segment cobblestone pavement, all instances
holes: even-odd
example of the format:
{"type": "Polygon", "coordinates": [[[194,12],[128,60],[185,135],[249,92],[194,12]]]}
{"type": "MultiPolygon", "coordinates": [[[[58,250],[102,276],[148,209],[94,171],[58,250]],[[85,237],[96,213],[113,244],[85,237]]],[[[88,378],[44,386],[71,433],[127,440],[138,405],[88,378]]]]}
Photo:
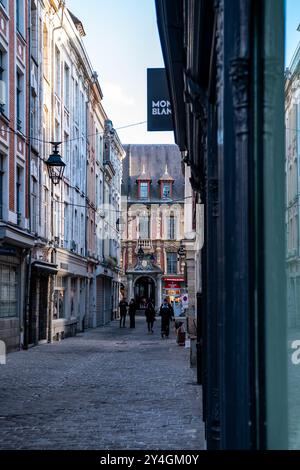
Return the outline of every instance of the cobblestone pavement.
{"type": "Polygon", "coordinates": [[[150,449],[169,450],[202,449],[204,445],[204,435],[201,417],[201,389],[196,383],[194,370],[189,368],[189,350],[177,345],[173,334],[168,340],[160,340],[159,321],[156,322],[154,335],[147,335],[144,318],[137,318],[137,327],[134,331],[128,328],[120,329],[117,322],[65,340],[60,343],[42,345],[28,350],[9,354],[6,365],[0,366],[1,395],[0,408],[0,449],[7,449],[150,449]]]}

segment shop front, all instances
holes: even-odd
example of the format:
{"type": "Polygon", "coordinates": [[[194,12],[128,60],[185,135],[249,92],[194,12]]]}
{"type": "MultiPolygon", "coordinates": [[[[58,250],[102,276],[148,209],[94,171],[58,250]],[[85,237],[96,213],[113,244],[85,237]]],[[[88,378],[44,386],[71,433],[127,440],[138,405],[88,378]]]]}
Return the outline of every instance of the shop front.
{"type": "Polygon", "coordinates": [[[182,303],[182,296],[186,293],[185,280],[183,277],[170,276],[166,276],[162,278],[162,288],[163,298],[168,298],[174,310],[174,315],[179,317],[180,316],[184,316],[184,309],[182,303]]]}

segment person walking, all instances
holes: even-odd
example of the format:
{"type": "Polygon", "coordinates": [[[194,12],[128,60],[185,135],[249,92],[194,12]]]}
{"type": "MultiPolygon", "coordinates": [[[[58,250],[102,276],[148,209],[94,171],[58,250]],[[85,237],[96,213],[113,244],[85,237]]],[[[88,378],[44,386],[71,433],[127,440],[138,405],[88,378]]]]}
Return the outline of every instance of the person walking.
{"type": "Polygon", "coordinates": [[[148,333],[153,333],[153,327],[155,319],[155,309],[153,304],[151,300],[149,299],[146,306],[145,312],[146,320],[148,327],[148,333]]]}
{"type": "Polygon", "coordinates": [[[167,298],[165,298],[160,308],[161,324],[161,337],[164,338],[169,338],[170,322],[172,320],[174,315],[174,311],[171,305],[168,301],[167,298]]]}
{"type": "Polygon", "coordinates": [[[125,327],[126,317],[128,304],[125,297],[120,301],[119,305],[120,313],[120,329],[122,326],[125,327]]]}
{"type": "Polygon", "coordinates": [[[136,303],[134,299],[131,299],[130,303],[129,304],[129,310],[130,324],[130,328],[135,328],[135,317],[137,308],[136,303]]]}

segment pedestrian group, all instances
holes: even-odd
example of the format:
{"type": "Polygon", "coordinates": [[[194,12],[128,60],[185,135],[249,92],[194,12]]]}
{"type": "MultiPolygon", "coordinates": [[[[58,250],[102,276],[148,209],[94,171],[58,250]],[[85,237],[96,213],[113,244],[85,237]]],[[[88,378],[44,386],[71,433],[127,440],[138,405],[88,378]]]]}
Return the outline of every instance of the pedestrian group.
{"type": "MultiPolygon", "coordinates": [[[[120,328],[126,328],[126,317],[128,312],[130,320],[130,328],[135,328],[135,317],[138,307],[134,299],[130,299],[129,305],[125,297],[119,302],[120,318],[120,328]]],[[[161,318],[161,335],[162,339],[169,337],[170,327],[170,322],[174,320],[174,312],[173,308],[167,298],[165,298],[159,310],[159,315],[161,318]]],[[[153,301],[149,298],[146,303],[145,314],[148,332],[148,334],[153,334],[154,330],[154,323],[156,320],[156,313],[153,301]]]]}

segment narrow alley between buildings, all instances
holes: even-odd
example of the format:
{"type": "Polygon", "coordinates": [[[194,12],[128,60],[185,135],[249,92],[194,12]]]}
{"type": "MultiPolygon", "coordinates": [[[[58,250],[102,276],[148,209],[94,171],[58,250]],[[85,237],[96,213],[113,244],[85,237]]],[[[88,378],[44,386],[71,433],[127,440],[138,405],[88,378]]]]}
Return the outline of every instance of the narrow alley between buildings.
{"type": "Polygon", "coordinates": [[[204,449],[204,434],[201,411],[201,388],[196,385],[195,371],[189,367],[189,350],[177,345],[173,333],[167,341],[160,338],[160,322],[156,321],[154,334],[148,336],[144,317],[137,317],[136,329],[120,328],[117,321],[107,326],[91,330],[58,343],[41,345],[26,351],[15,352],[8,355],[7,364],[0,366],[1,396],[0,405],[0,445],[1,449],[160,449],[204,449]]]}

